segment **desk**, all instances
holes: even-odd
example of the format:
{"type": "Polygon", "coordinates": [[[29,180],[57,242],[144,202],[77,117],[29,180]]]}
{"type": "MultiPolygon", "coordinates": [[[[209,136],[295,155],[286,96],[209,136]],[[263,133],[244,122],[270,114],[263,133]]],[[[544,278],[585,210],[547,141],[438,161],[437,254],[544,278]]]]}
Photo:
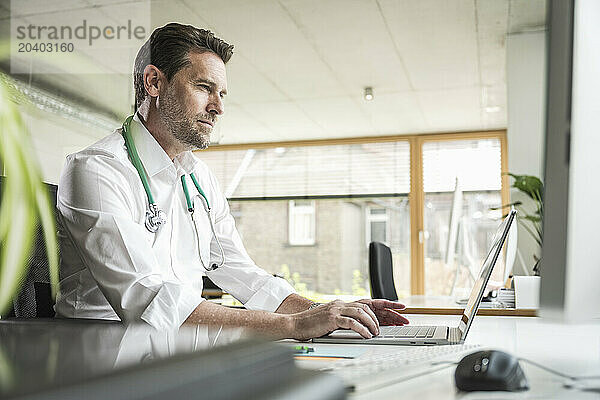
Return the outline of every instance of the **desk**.
{"type": "MultiPolygon", "coordinates": [[[[600,375],[600,323],[581,325],[569,325],[550,322],[537,318],[478,316],[474,321],[466,341],[467,344],[479,344],[484,348],[500,349],[520,357],[530,359],[549,367],[571,375],[600,375]]],[[[520,398],[535,398],[544,399],[553,398],[566,399],[581,398],[599,399],[600,393],[575,391],[563,388],[564,379],[551,374],[527,363],[520,362],[529,381],[531,390],[521,393],[497,392],[475,392],[470,394],[457,392],[454,385],[454,365],[434,373],[387,386],[373,391],[351,394],[350,399],[400,399],[413,398],[421,400],[431,399],[520,398]]],[[[459,317],[455,316],[423,315],[412,315],[408,317],[412,324],[425,325],[456,325],[459,317]]],[[[369,353],[385,353],[406,351],[408,347],[383,345],[362,346],[369,353]]],[[[312,369],[323,366],[323,362],[303,361],[297,363],[300,367],[312,369]]],[[[313,347],[326,346],[341,346],[334,344],[314,344],[313,347]]]]}
{"type": "Polygon", "coordinates": [[[290,350],[262,339],[253,339],[242,329],[222,329],[221,325],[186,326],[169,330],[154,330],[144,323],[124,325],[116,321],[57,319],[22,319],[0,320],[0,399],[122,400],[135,399],[204,399],[217,400],[240,399],[303,399],[342,400],[345,394],[342,382],[336,377],[296,368],[290,350]]]}
{"type": "MultiPolygon", "coordinates": [[[[447,296],[428,296],[417,295],[397,300],[408,307],[401,312],[404,314],[419,314],[442,315],[462,315],[464,307],[457,304],[454,298],[447,296]]],[[[477,314],[488,316],[510,316],[533,317],[537,315],[537,310],[533,309],[502,309],[480,308],[477,314]]],[[[222,298],[210,299],[214,303],[223,305],[243,308],[239,302],[226,293],[222,298]]],[[[341,295],[342,296],[329,295],[324,297],[323,301],[331,301],[338,299],[348,302],[350,302],[362,299],[365,296],[341,295]]]]}
{"type": "MultiPolygon", "coordinates": [[[[448,296],[427,296],[417,295],[398,300],[408,307],[402,312],[405,314],[422,314],[445,315],[462,315],[464,307],[457,304],[455,298],[448,296]]],[[[490,316],[516,316],[533,317],[537,315],[537,309],[491,308],[479,308],[477,315],[490,316]]]]}

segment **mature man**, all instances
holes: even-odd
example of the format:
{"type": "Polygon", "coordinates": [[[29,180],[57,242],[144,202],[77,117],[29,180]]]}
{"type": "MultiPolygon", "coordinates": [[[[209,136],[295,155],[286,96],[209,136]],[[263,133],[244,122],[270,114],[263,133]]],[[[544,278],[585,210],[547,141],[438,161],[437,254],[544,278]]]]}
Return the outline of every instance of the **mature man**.
{"type": "Polygon", "coordinates": [[[173,328],[185,323],[198,324],[207,323],[246,327],[274,337],[305,339],[323,335],[338,328],[352,329],[367,338],[379,333],[379,324],[403,324],[409,322],[397,312],[403,305],[385,300],[363,300],[352,303],[334,302],[318,305],[296,294],[285,280],[274,277],[255,265],[246,252],[237,231],[227,203],[214,176],[189,150],[207,148],[214,124],[224,111],[223,99],[227,93],[225,65],[232,55],[232,47],[208,31],[173,23],[155,30],[140,50],[135,60],[134,81],[137,113],[122,128],[84,150],[69,156],[60,179],[57,206],[62,255],[61,276],[61,293],[56,305],[57,314],[64,317],[118,319],[127,322],[142,320],[157,328],[173,328]],[[245,304],[245,310],[222,307],[201,298],[203,274],[245,304]]]}

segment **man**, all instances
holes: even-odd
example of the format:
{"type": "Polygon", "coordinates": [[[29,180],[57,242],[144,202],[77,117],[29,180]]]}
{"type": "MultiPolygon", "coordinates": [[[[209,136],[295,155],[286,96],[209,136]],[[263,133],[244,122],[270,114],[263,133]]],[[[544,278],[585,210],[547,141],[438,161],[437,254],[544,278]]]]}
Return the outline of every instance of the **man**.
{"type": "Polygon", "coordinates": [[[232,55],[232,47],[208,31],[173,23],[155,30],[136,56],[134,71],[134,81],[137,112],[127,128],[122,128],[84,150],[69,156],[60,179],[57,204],[62,257],[61,274],[61,293],[56,306],[57,315],[65,317],[114,319],[130,322],[142,320],[157,328],[171,328],[184,324],[221,324],[225,326],[241,326],[278,338],[306,339],[323,335],[338,328],[352,329],[367,338],[379,333],[379,324],[403,324],[409,322],[396,311],[405,307],[400,304],[383,300],[364,300],[352,303],[334,302],[318,305],[296,294],[286,281],[272,276],[254,264],[244,249],[225,199],[214,176],[189,150],[207,148],[214,124],[224,111],[223,99],[227,93],[225,64],[232,55]],[[246,310],[226,308],[204,300],[201,296],[203,274],[245,304],[246,310]],[[151,197],[166,218],[155,231],[146,228],[148,207],[151,197]],[[134,167],[131,146],[135,147],[142,165],[141,172],[134,167]],[[141,178],[145,173],[152,196],[145,191],[141,178]],[[132,145],[126,145],[123,129],[130,133],[132,145]],[[189,200],[187,185],[192,189],[193,198],[189,200]]]}

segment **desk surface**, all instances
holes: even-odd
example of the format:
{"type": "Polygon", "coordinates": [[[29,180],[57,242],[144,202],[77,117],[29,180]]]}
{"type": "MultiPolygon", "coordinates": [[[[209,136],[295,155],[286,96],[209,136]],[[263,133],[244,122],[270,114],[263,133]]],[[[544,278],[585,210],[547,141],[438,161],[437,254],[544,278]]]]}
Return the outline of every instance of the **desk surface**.
{"type": "MultiPolygon", "coordinates": [[[[417,295],[398,300],[407,306],[404,314],[422,314],[445,315],[462,315],[464,308],[457,303],[455,298],[448,296],[423,296],[417,295]]],[[[478,311],[478,315],[491,316],[521,316],[532,317],[537,315],[537,309],[531,309],[497,308],[484,308],[480,307],[478,311]]]]}
{"type": "MultiPolygon", "coordinates": [[[[553,323],[537,318],[500,317],[494,316],[477,316],[467,337],[466,344],[478,344],[485,348],[499,349],[514,355],[531,360],[570,375],[600,375],[600,324],[572,325],[553,323]]],[[[368,399],[379,398],[384,399],[416,398],[420,400],[431,399],[516,398],[562,398],[566,399],[579,398],[600,398],[600,393],[583,392],[563,388],[564,379],[551,374],[529,364],[520,362],[529,381],[531,389],[523,393],[493,392],[476,392],[469,394],[457,392],[454,385],[454,366],[443,370],[371,391],[354,394],[350,397],[354,399],[368,399]]],[[[423,315],[412,315],[408,317],[412,324],[425,325],[436,325],[441,324],[456,325],[459,317],[453,316],[423,315]]],[[[404,346],[375,345],[362,347],[367,351],[363,354],[401,352],[411,348],[404,346]]],[[[323,367],[323,362],[303,361],[298,365],[309,369],[323,367]]],[[[333,344],[314,344],[313,347],[326,346],[341,346],[333,344]]]]}
{"type": "MultiPolygon", "coordinates": [[[[397,300],[401,303],[405,304],[407,308],[402,312],[405,314],[420,314],[443,315],[462,315],[464,308],[456,303],[456,299],[449,296],[428,296],[417,295],[397,300]]],[[[533,309],[523,309],[499,308],[495,309],[489,308],[480,308],[477,315],[494,316],[518,316],[533,317],[537,315],[537,310],[533,309]]],[[[242,307],[239,302],[229,295],[225,295],[223,298],[211,299],[210,301],[227,306],[242,307]]],[[[349,302],[362,299],[365,296],[341,295],[331,295],[329,296],[324,296],[324,301],[331,301],[338,299],[349,302]]]]}
{"type": "MultiPolygon", "coordinates": [[[[0,372],[4,378],[0,380],[0,396],[26,388],[30,391],[33,383],[41,387],[83,380],[121,368],[126,368],[179,354],[205,350],[236,341],[244,337],[241,330],[222,331],[220,327],[199,327],[171,332],[151,332],[144,326],[128,326],[106,322],[56,321],[49,322],[40,320],[26,323],[6,321],[0,321],[0,372]],[[8,370],[11,379],[4,379],[8,370]]],[[[519,357],[526,358],[569,375],[600,375],[600,322],[583,325],[570,325],[550,322],[537,318],[478,316],[474,321],[465,344],[479,344],[484,348],[500,349],[519,357]]],[[[386,399],[413,398],[426,399],[519,398],[596,398],[600,398],[600,393],[573,391],[563,387],[564,379],[525,363],[521,364],[529,380],[531,390],[523,393],[481,393],[465,394],[456,392],[453,379],[454,366],[446,369],[367,392],[360,392],[349,396],[358,400],[379,398],[386,399]]],[[[410,315],[408,320],[415,325],[456,325],[460,316],[410,315]]],[[[411,346],[369,345],[355,345],[365,351],[361,357],[376,353],[383,354],[397,353],[415,349],[411,346]]],[[[304,361],[297,365],[316,370],[324,366],[322,361],[304,361]]],[[[341,346],[333,344],[309,344],[315,348],[341,346]]]]}

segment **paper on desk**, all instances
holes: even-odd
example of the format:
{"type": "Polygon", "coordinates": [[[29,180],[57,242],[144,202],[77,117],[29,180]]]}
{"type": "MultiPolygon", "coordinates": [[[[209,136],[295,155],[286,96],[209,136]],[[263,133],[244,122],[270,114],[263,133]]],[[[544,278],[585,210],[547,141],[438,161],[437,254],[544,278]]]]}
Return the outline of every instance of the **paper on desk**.
{"type": "Polygon", "coordinates": [[[356,358],[363,354],[367,350],[354,346],[342,346],[338,345],[334,346],[325,346],[307,345],[315,350],[308,353],[296,354],[295,357],[315,357],[338,358],[345,358],[347,359],[356,358]]]}

